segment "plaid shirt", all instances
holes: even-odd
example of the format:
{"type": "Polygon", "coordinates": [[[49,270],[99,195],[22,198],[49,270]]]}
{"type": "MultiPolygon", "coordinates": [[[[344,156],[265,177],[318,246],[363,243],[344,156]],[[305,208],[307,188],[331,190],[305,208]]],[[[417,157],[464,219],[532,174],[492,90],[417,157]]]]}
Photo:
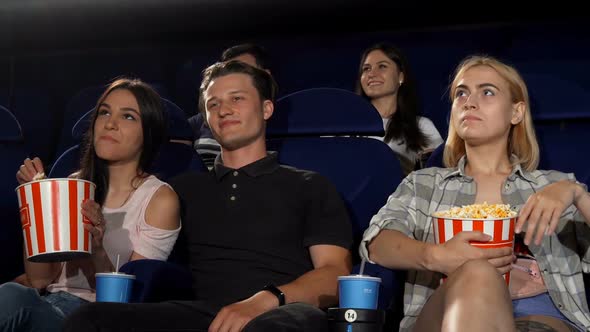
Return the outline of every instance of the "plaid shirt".
{"type": "MultiPolygon", "coordinates": [[[[396,230],[416,240],[434,243],[434,239],[431,213],[457,206],[474,204],[476,196],[476,182],[465,174],[465,157],[462,157],[457,168],[429,168],[414,172],[405,178],[378,213],[373,217],[368,228],[364,233],[360,249],[360,256],[368,260],[367,244],[383,229],[396,230]]],[[[563,315],[580,327],[590,331],[590,315],[586,299],[582,272],[590,273],[590,229],[577,209],[572,204],[562,215],[555,233],[549,237],[545,237],[540,246],[530,243],[529,248],[536,258],[552,300],[563,315]]],[[[524,204],[528,197],[550,183],[565,179],[575,180],[574,175],[553,171],[540,171],[526,172],[517,164],[502,187],[502,199],[505,204],[509,204],[518,211],[524,204]]],[[[429,271],[409,270],[405,284],[404,305],[405,316],[400,325],[400,331],[411,331],[423,306],[440,283],[441,274],[429,271]]]]}

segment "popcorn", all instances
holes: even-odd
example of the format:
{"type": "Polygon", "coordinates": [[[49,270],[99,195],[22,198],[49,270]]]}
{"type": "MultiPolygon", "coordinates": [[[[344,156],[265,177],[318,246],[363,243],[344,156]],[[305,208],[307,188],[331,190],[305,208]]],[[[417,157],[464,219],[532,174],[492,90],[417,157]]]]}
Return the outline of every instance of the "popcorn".
{"type": "Polygon", "coordinates": [[[453,207],[448,210],[435,212],[433,216],[444,218],[463,218],[486,219],[512,218],[517,216],[517,212],[512,210],[509,204],[488,204],[485,202],[482,204],[467,205],[462,207],[453,207]]]}
{"type": "Polygon", "coordinates": [[[36,174],[35,175],[32,180],[34,181],[41,180],[46,178],[46,176],[44,172],[39,172],[36,174]]]}

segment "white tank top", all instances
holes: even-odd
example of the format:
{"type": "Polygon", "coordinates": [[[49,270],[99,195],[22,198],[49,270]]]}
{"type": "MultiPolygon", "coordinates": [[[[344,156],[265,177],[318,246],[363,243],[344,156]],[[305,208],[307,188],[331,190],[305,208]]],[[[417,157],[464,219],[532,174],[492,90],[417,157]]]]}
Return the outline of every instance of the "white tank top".
{"type": "MultiPolygon", "coordinates": [[[[163,182],[151,175],[144,181],[123,206],[116,208],[103,207],[102,211],[106,225],[106,229],[103,239],[103,246],[114,267],[117,260],[117,255],[120,255],[120,265],[127,263],[133,252],[150,259],[166,260],[171,251],[180,231],[180,227],[174,230],[163,230],[147,224],[145,220],[145,212],[150,201],[155,192],[163,185],[170,187],[167,183],[163,182]]],[[[65,291],[91,302],[95,302],[95,283],[93,263],[90,258],[86,258],[64,263],[60,274],[56,282],[46,287],[49,292],[65,291]]]]}

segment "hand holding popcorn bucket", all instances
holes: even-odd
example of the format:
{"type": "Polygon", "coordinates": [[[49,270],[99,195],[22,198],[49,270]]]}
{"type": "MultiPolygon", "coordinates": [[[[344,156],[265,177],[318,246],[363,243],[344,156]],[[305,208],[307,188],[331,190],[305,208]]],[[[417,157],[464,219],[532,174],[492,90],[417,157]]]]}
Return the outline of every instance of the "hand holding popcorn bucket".
{"type": "MultiPolygon", "coordinates": [[[[437,212],[432,215],[435,241],[439,245],[449,240],[462,231],[478,231],[488,235],[492,238],[489,242],[470,241],[471,245],[484,249],[510,247],[514,248],[514,229],[517,216],[517,212],[510,210],[510,205],[498,204],[489,205],[484,203],[465,206],[461,208],[455,207],[449,210],[437,212]]],[[[510,281],[510,272],[506,272],[503,276],[508,286],[510,281]]]]}
{"type": "Polygon", "coordinates": [[[15,189],[17,194],[27,260],[34,262],[42,262],[65,261],[86,256],[91,253],[91,234],[83,228],[83,223],[90,224],[89,220],[82,215],[82,203],[90,199],[94,199],[95,187],[94,183],[84,180],[69,178],[48,179],[36,180],[20,185],[15,189]]]}

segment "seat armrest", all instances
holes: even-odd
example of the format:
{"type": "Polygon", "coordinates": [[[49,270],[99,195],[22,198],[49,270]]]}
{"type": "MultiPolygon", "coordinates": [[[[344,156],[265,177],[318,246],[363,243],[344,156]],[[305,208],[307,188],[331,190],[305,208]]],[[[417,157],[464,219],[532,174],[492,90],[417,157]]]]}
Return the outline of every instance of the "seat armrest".
{"type": "Polygon", "coordinates": [[[119,271],[136,276],[130,302],[158,302],[170,300],[189,300],[193,299],[194,295],[192,288],[192,276],[188,268],[178,264],[164,261],[148,259],[135,260],[122,265],[119,271]]]}

